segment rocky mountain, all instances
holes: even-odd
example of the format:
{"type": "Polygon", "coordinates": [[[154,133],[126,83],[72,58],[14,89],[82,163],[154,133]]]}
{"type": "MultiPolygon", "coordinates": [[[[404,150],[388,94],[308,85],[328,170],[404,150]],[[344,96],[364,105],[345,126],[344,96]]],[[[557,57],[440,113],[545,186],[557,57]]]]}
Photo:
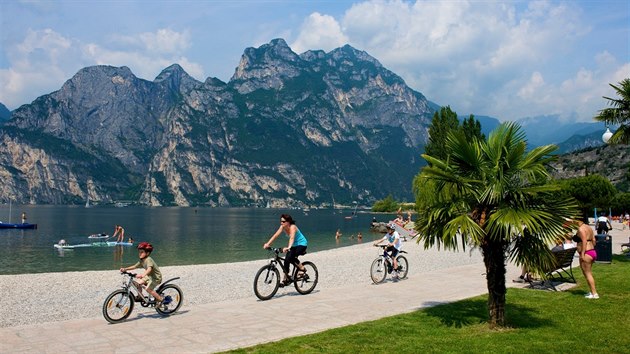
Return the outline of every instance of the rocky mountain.
{"type": "MultiPolygon", "coordinates": [[[[555,144],[559,146],[558,153],[568,153],[592,147],[599,147],[603,145],[601,137],[605,130],[601,123],[591,122],[570,122],[561,120],[558,115],[546,115],[548,116],[527,117],[515,120],[521,125],[527,137],[528,145],[532,148],[538,146],[550,144],[555,144]]],[[[475,117],[480,123],[482,127],[482,131],[486,136],[500,124],[499,120],[490,116],[475,115],[475,117]]],[[[459,117],[461,119],[467,118],[468,115],[459,117]]]]}
{"type": "Polygon", "coordinates": [[[262,206],[268,204],[276,207],[327,206],[334,200],[341,204],[357,203],[367,205],[390,194],[398,199],[411,200],[410,182],[423,163],[418,153],[427,139],[427,131],[433,112],[424,96],[410,89],[401,78],[385,68],[365,52],[346,46],[330,51],[310,51],[297,55],[280,38],[257,48],[246,48],[232,78],[226,83],[212,77],[201,82],[191,78],[178,64],[167,67],[152,82],[138,78],[126,67],[96,66],[82,69],[59,89],[13,111],[11,119],[0,128],[0,200],[27,203],[59,204],[84,203],[86,198],[103,203],[124,199],[148,205],[262,206]]]}
{"type": "Polygon", "coordinates": [[[10,111],[4,104],[0,103],[0,124],[2,124],[2,122],[9,120],[11,115],[10,111]]]}
{"type": "MultiPolygon", "coordinates": [[[[582,150],[559,155],[557,161],[551,164],[551,169],[552,175],[556,178],[564,179],[585,176],[589,174],[599,174],[605,177],[622,192],[630,192],[630,146],[626,145],[605,145],[603,146],[587,148],[582,150]]],[[[597,132],[600,140],[601,140],[601,134],[597,132]]]]}

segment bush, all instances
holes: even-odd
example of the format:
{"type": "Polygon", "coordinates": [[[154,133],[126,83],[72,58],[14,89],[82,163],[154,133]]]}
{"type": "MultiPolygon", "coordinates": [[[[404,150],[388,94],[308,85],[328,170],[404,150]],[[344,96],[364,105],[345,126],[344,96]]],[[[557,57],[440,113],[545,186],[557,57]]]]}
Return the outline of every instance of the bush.
{"type": "Polygon", "coordinates": [[[377,201],[373,206],[372,209],[373,212],[395,212],[397,211],[399,207],[399,203],[395,201],[392,195],[388,195],[385,199],[377,201]]]}

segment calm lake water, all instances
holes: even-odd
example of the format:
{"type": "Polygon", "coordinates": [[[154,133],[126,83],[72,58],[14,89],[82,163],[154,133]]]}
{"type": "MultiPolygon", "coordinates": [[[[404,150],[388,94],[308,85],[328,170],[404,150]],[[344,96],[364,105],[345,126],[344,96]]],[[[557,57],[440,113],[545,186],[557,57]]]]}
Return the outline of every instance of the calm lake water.
{"type": "MultiPolygon", "coordinates": [[[[100,206],[89,208],[74,206],[44,206],[34,205],[16,206],[0,205],[0,221],[18,223],[22,212],[27,212],[27,222],[38,224],[38,229],[32,230],[0,229],[0,274],[15,274],[116,269],[123,265],[133,264],[137,259],[137,249],[127,246],[101,247],[88,247],[69,250],[58,250],[52,246],[63,238],[70,244],[90,243],[89,235],[98,233],[113,234],[115,224],[124,225],[126,238],[131,235],[136,243],[144,241],[151,242],[156,249],[152,255],[160,266],[220,263],[264,259],[268,255],[261,247],[278,227],[280,214],[285,213],[291,214],[302,232],[306,235],[309,243],[308,251],[313,252],[357,244],[356,234],[362,231],[364,243],[383,236],[369,231],[373,213],[358,213],[352,220],[345,219],[352,211],[310,210],[307,215],[299,210],[232,208],[175,208],[125,207],[121,208],[100,206]],[[339,241],[334,238],[336,229],[341,229],[343,236],[339,241]]],[[[274,246],[285,246],[287,239],[285,235],[274,241],[274,246]]],[[[376,215],[380,222],[392,219],[393,215],[376,215]]]]}

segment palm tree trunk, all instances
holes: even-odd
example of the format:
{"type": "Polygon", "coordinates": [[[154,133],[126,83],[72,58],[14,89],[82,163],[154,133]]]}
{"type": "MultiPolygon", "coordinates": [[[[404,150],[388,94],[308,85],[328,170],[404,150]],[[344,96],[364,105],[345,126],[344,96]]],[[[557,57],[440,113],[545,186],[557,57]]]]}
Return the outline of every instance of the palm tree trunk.
{"type": "Polygon", "coordinates": [[[489,293],[488,298],[489,323],[490,328],[501,327],[505,326],[505,315],[506,293],[505,276],[506,272],[505,259],[505,252],[507,244],[503,241],[486,240],[482,246],[484,262],[486,267],[487,288],[489,293]]]}

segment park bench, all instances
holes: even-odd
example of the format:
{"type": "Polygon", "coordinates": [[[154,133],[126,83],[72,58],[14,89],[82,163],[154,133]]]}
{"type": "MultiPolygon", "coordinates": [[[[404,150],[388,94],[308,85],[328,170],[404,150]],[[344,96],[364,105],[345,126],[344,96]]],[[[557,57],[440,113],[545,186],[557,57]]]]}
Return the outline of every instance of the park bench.
{"type": "MultiPolygon", "coordinates": [[[[544,276],[541,284],[544,285],[548,284],[555,292],[557,290],[552,281],[563,281],[574,283],[576,283],[572,270],[572,265],[577,248],[571,248],[551,253],[554,255],[554,261],[548,269],[544,270],[544,276]]],[[[531,280],[530,283],[533,287],[533,283],[531,280]]]]}

